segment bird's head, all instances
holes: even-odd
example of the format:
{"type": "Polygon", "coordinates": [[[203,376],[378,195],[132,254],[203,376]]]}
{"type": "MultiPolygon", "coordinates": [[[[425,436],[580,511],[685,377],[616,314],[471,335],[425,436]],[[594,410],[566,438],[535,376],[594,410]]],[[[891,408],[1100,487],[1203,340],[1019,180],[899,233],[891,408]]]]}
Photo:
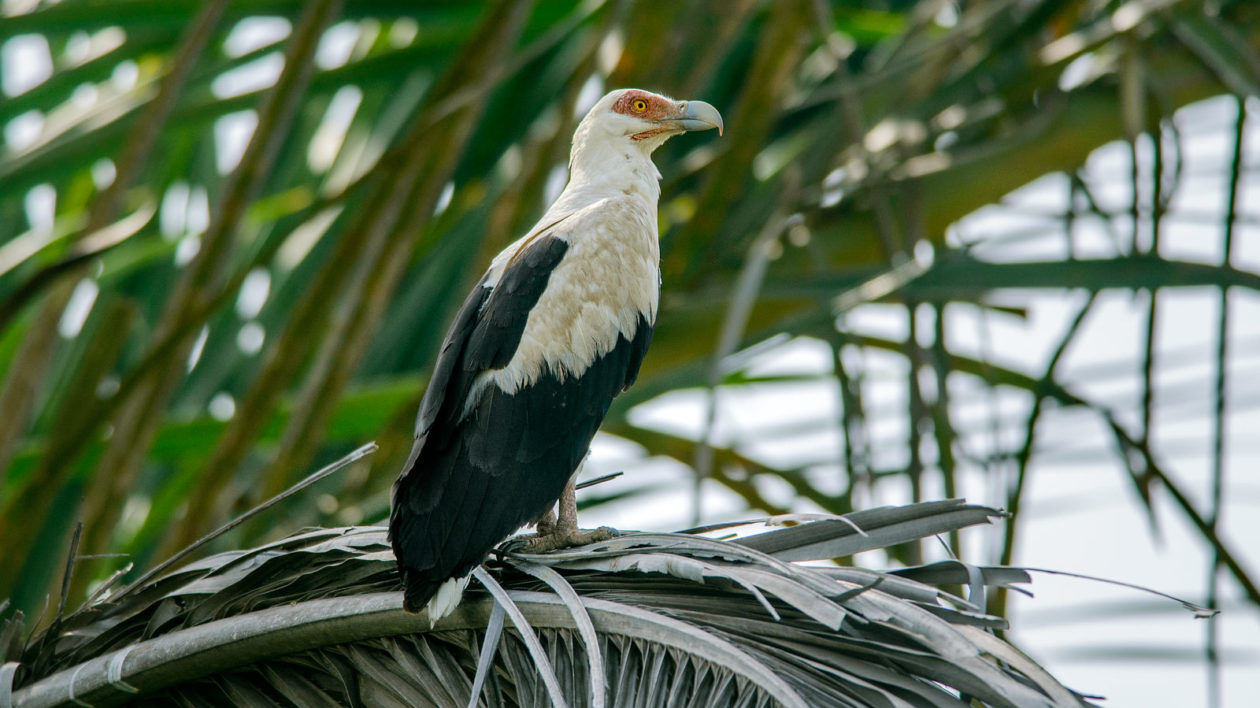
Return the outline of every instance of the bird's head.
{"type": "Polygon", "coordinates": [[[672,136],[685,132],[716,129],[721,133],[723,129],[722,117],[715,107],[703,101],[693,100],[675,100],[665,96],[638,89],[620,89],[608,93],[595,104],[582,121],[575,136],[575,149],[586,146],[613,149],[624,151],[627,147],[648,155],[672,136]]]}

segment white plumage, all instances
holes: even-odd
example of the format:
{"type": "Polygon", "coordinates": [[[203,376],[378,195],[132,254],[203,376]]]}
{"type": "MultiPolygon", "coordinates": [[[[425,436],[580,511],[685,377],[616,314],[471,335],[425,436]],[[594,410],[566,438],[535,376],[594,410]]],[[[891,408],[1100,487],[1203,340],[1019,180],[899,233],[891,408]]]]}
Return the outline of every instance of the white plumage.
{"type": "MultiPolygon", "coordinates": [[[[582,374],[596,358],[609,352],[621,336],[633,340],[641,312],[654,323],[659,299],[659,250],[654,203],[637,194],[605,197],[565,217],[545,233],[569,243],[565,257],[551,273],[546,289],[530,312],[517,349],[507,367],[485,373],[470,397],[471,404],[490,380],[509,394],[534,382],[545,369],[563,378],[582,374]]],[[[511,261],[517,250],[509,247],[495,259],[499,268],[511,261]]]]}

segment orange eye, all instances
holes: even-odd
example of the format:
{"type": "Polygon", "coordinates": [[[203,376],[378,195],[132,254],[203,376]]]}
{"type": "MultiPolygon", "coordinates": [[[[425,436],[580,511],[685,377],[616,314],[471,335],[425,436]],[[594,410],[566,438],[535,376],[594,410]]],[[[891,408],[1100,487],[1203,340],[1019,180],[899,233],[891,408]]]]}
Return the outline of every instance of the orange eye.
{"type": "Polygon", "coordinates": [[[647,111],[647,102],[642,99],[636,99],[631,104],[632,108],[635,112],[640,113],[647,111]]]}

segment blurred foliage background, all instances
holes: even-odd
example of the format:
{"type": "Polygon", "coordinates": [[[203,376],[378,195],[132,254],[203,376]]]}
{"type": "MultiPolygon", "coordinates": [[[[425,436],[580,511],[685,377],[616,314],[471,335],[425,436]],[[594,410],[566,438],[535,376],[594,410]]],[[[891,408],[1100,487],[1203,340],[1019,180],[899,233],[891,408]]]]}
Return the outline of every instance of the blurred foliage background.
{"type": "MultiPolygon", "coordinates": [[[[3,144],[0,178],[0,595],[30,615],[64,590],[77,601],[114,573],[137,573],[363,441],[378,440],[379,454],[219,540],[219,548],[248,545],[307,525],[376,522],[386,516],[389,486],[410,445],[414,412],[448,320],[491,256],[531,225],[563,183],[570,136],[581,111],[606,89],[631,85],[711,102],[725,113],[728,133],[675,139],[657,154],[662,174],[663,304],[656,336],[637,386],[619,399],[603,430],[689,467],[680,489],[703,477],[764,512],[848,511],[881,486],[908,486],[910,499],[960,495],[964,469],[991,476],[992,501],[1019,512],[1043,409],[1084,408],[1106,425],[1138,506],[1169,498],[1223,574],[1207,573],[1260,605],[1256,581],[1219,531],[1227,352],[1218,346],[1206,435],[1214,439],[1215,493],[1187,490],[1154,451],[1150,429],[1157,298],[1151,296],[1139,400],[1133,415],[1070,388],[1055,368],[1103,287],[1150,294],[1184,288],[1257,289],[1260,276],[1229,261],[1242,177],[1246,97],[1260,90],[1260,6],[1249,0],[927,0],[414,2],[397,0],[6,0],[0,24],[3,144]],[[713,433],[712,416],[697,436],[636,423],[631,409],[675,391],[796,385],[804,380],[831,382],[841,415],[811,423],[835,431],[842,443],[817,465],[776,465],[713,433]],[[1234,95],[1233,158],[1219,176],[1230,200],[1213,219],[1226,244],[1214,263],[1180,261],[1159,250],[1160,223],[1177,197],[1182,165],[1174,111],[1197,100],[1234,95]],[[1007,319],[1027,314],[990,296],[1020,288],[1089,295],[1043,367],[1015,366],[951,348],[944,308],[964,305],[1007,319]],[[1062,249],[1017,261],[984,258],[978,244],[1021,237],[996,230],[965,242],[951,226],[1019,186],[1061,172],[1073,198],[1049,218],[1065,232],[1062,249]],[[959,388],[1018,394],[1028,403],[1007,443],[970,455],[950,401],[959,388]],[[803,336],[826,344],[833,356],[825,375],[755,375],[748,357],[803,336]],[[1108,208],[1080,169],[1092,151],[1118,139],[1130,145],[1125,208],[1108,208]],[[864,352],[901,359],[906,394],[896,406],[868,406],[864,352]],[[845,324],[866,307],[898,308],[908,325],[902,337],[857,333],[845,324]],[[1089,219],[1116,234],[1111,252],[1080,254],[1072,246],[1072,225],[1089,219]],[[60,588],[69,536],[80,520],[84,528],[72,585],[60,588]],[[765,478],[784,480],[793,499],[766,494],[765,478]],[[898,433],[872,442],[885,419],[898,433]]],[[[1011,563],[1021,526],[1018,514],[992,555],[1011,563]]],[[[587,497],[588,506],[639,495],[632,470],[615,493],[587,497]]],[[[915,563],[923,549],[906,545],[896,560],[915,563]]]]}

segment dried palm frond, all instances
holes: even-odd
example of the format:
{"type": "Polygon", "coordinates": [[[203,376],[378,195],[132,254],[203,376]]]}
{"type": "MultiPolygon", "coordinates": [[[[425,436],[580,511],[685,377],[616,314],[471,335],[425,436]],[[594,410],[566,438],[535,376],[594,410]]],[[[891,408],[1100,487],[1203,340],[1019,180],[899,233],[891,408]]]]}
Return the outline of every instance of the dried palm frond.
{"type": "Polygon", "coordinates": [[[609,541],[547,554],[524,554],[510,541],[481,570],[459,610],[430,628],[428,617],[403,613],[394,558],[381,526],[312,529],[254,549],[218,554],[86,605],[62,619],[20,653],[13,706],[110,705],[143,698],[146,705],[584,705],[1080,706],[1082,700],[992,631],[1006,622],[983,611],[985,588],[1029,581],[1019,569],[979,568],[956,562],[889,571],[796,562],[824,560],[987,522],[1001,512],[952,500],[866,510],[841,517],[817,517],[728,541],[693,533],[628,533],[609,541]],[[953,595],[932,583],[969,584],[969,598],[953,595]]]}

